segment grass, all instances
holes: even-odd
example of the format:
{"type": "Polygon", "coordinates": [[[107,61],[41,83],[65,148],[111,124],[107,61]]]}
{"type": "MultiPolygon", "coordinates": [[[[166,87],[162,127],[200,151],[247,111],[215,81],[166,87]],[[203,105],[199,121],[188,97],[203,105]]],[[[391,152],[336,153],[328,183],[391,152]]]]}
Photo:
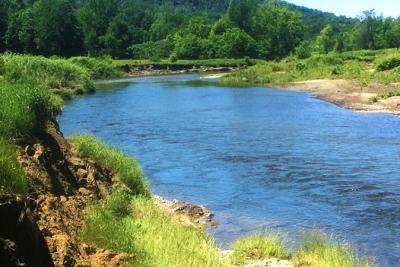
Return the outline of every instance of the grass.
{"type": "Polygon", "coordinates": [[[145,197],[149,197],[150,193],[147,179],[144,175],[138,163],[131,157],[117,150],[103,144],[99,139],[86,135],[82,135],[80,136],[74,136],[71,138],[71,142],[78,150],[81,156],[94,160],[104,167],[112,171],[118,178],[122,182],[131,190],[134,195],[140,195],[145,197]]]}
{"type": "Polygon", "coordinates": [[[13,194],[22,195],[27,192],[28,182],[27,177],[25,173],[17,161],[17,155],[15,146],[9,144],[3,140],[0,139],[0,196],[8,195],[13,194]]]}
{"type": "Polygon", "coordinates": [[[373,261],[369,259],[358,258],[357,256],[349,245],[345,244],[341,244],[331,239],[325,234],[317,231],[313,231],[305,234],[297,253],[292,260],[296,266],[337,267],[368,267],[373,266],[373,261]]]}
{"type": "Polygon", "coordinates": [[[87,242],[102,247],[126,253],[133,255],[133,259],[129,264],[132,266],[185,266],[211,267],[226,266],[219,257],[217,248],[212,240],[203,230],[185,226],[182,225],[156,207],[148,198],[136,197],[125,191],[118,189],[112,192],[106,199],[88,209],[85,218],[85,225],[83,231],[83,239],[87,242]]]}
{"type": "Polygon", "coordinates": [[[88,71],[91,78],[94,79],[100,79],[115,78],[121,76],[121,74],[118,69],[113,63],[112,59],[108,57],[99,58],[83,57],[74,57],[69,59],[69,61],[84,68],[88,71]]]}
{"type": "Polygon", "coordinates": [[[234,242],[233,247],[233,253],[231,257],[231,261],[235,264],[241,266],[248,260],[263,260],[272,258],[285,259],[290,259],[290,254],[286,250],[284,245],[281,239],[278,235],[272,235],[268,236],[262,235],[254,235],[242,238],[234,242]]]}
{"type": "Polygon", "coordinates": [[[222,82],[226,84],[258,84],[265,85],[269,84],[299,81],[319,79],[338,79],[357,80],[367,84],[371,81],[377,81],[383,84],[388,84],[398,82],[399,80],[400,67],[390,61],[394,58],[400,57],[400,52],[394,49],[386,49],[388,50],[368,51],[368,50],[348,52],[340,54],[333,53],[320,55],[316,54],[306,59],[298,59],[294,57],[290,57],[279,61],[275,61],[260,63],[254,66],[236,72],[223,78],[222,82]],[[375,69],[375,65],[381,66],[379,64],[388,64],[392,66],[384,71],[379,71],[379,69],[375,69]],[[388,58],[390,63],[378,63],[384,61],[388,58]]]}
{"type": "Polygon", "coordinates": [[[67,89],[79,94],[86,93],[94,91],[94,86],[91,80],[88,70],[65,59],[57,58],[51,58],[51,59],[40,56],[23,55],[7,53],[0,55],[0,75],[6,80],[11,83],[17,83],[36,84],[48,87],[50,89],[67,89]]]}
{"type": "Polygon", "coordinates": [[[245,65],[253,65],[261,60],[257,60],[246,58],[241,59],[215,59],[193,60],[179,60],[172,62],[167,59],[163,59],[159,61],[145,60],[137,60],[133,59],[123,60],[113,60],[114,65],[118,66],[131,65],[149,65],[153,64],[168,65],[196,65],[219,66],[231,66],[233,67],[245,65]]]}
{"type": "Polygon", "coordinates": [[[54,116],[58,109],[56,100],[46,87],[41,86],[22,84],[14,84],[0,81],[0,125],[0,138],[11,141],[37,132],[44,128],[44,124],[54,116]]]}

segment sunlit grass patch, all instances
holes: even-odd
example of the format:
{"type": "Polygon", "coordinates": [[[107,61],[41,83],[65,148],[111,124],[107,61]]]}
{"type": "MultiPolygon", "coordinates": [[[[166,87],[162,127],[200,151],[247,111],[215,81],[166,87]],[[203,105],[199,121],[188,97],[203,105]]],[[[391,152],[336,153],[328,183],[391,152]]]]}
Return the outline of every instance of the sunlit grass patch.
{"type": "Polygon", "coordinates": [[[56,106],[56,102],[54,98],[47,88],[40,86],[24,84],[13,84],[0,81],[0,137],[9,140],[18,138],[37,132],[44,128],[44,124],[52,117],[59,107],[56,106]]]}
{"type": "Polygon", "coordinates": [[[325,267],[368,267],[373,266],[373,261],[367,259],[359,258],[348,244],[341,244],[329,238],[326,234],[317,231],[313,231],[304,234],[303,239],[300,243],[298,250],[293,259],[295,266],[325,267]]]}
{"type": "Polygon", "coordinates": [[[12,83],[23,83],[43,85],[51,89],[68,89],[74,92],[90,92],[94,91],[94,86],[86,69],[65,59],[59,58],[47,58],[40,56],[23,55],[8,53],[0,55],[1,63],[0,74],[6,80],[12,83]]]}
{"type": "Polygon", "coordinates": [[[72,144],[77,148],[81,156],[92,159],[104,167],[109,169],[127,186],[132,190],[133,194],[149,197],[150,193],[147,179],[144,175],[141,168],[135,159],[113,148],[103,144],[99,139],[86,135],[74,136],[71,139],[72,144]]]}
{"type": "Polygon", "coordinates": [[[83,239],[88,242],[97,246],[131,254],[133,258],[131,266],[169,266],[179,267],[194,266],[203,267],[226,266],[219,257],[218,250],[213,241],[202,229],[198,229],[181,225],[170,216],[159,209],[148,198],[138,197],[134,197],[127,192],[120,189],[116,189],[106,199],[88,209],[85,219],[85,226],[83,232],[83,239]]]}
{"type": "Polygon", "coordinates": [[[288,253],[280,236],[276,234],[266,235],[257,234],[251,236],[242,238],[234,242],[233,247],[233,253],[231,257],[231,261],[237,265],[243,265],[246,261],[251,260],[264,260],[272,258],[285,259],[290,259],[290,254],[288,253]]]}
{"type": "Polygon", "coordinates": [[[4,141],[0,139],[0,195],[16,194],[19,195],[25,194],[27,190],[28,184],[27,178],[25,173],[22,169],[17,160],[16,147],[12,145],[8,144],[4,141]]]}

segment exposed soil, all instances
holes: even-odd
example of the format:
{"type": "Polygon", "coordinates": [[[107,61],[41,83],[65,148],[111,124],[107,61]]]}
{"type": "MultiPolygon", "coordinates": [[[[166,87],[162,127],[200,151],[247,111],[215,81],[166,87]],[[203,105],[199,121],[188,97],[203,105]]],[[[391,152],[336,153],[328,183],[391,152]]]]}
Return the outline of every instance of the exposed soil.
{"type": "Polygon", "coordinates": [[[153,75],[176,74],[192,73],[207,72],[232,72],[237,70],[241,67],[223,66],[218,66],[196,65],[187,65],[183,64],[175,65],[173,64],[169,65],[161,64],[139,65],[128,65],[130,64],[122,66],[123,71],[129,75],[127,76],[146,76],[153,75]]]}
{"type": "Polygon", "coordinates": [[[0,202],[0,253],[0,266],[4,267],[11,266],[121,266],[129,257],[128,255],[95,248],[83,243],[79,238],[83,222],[83,211],[86,206],[95,200],[107,195],[108,188],[116,184],[112,173],[90,160],[81,159],[68,142],[59,131],[57,125],[49,123],[45,132],[26,141],[21,142],[19,160],[30,179],[29,197],[25,200],[4,197],[0,202]]]}
{"type": "Polygon", "coordinates": [[[311,80],[309,81],[295,82],[280,84],[275,84],[274,87],[288,89],[301,90],[310,92],[315,96],[319,98],[335,104],[358,112],[374,112],[383,113],[400,114],[400,97],[392,97],[385,100],[381,100],[375,103],[371,102],[371,97],[375,96],[376,94],[391,91],[398,90],[398,85],[394,84],[388,85],[383,85],[376,82],[372,82],[367,86],[358,81],[340,80],[311,80]]]}

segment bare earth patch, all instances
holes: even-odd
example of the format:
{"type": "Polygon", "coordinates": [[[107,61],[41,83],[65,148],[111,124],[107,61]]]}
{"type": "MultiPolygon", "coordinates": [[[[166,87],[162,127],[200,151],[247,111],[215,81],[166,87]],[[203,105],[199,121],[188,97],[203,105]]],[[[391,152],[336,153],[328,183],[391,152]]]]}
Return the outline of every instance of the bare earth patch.
{"type": "Polygon", "coordinates": [[[373,82],[366,86],[357,81],[343,80],[310,80],[308,81],[294,82],[279,84],[274,84],[275,88],[290,89],[311,92],[316,97],[346,108],[359,112],[366,112],[389,113],[399,115],[400,113],[400,97],[394,97],[374,103],[369,99],[377,94],[397,90],[396,85],[383,85],[376,82],[373,82]]]}

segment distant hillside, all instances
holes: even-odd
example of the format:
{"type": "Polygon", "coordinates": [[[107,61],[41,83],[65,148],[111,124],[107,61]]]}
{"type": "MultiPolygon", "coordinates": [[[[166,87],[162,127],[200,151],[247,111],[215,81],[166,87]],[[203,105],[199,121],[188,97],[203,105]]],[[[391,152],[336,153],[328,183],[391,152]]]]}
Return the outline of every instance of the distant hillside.
{"type": "Polygon", "coordinates": [[[287,7],[292,10],[296,11],[302,14],[304,24],[306,28],[305,39],[313,37],[319,34],[322,29],[328,24],[330,24],[338,31],[343,31],[348,29],[352,27],[357,23],[358,19],[350,18],[343,16],[338,16],[332,13],[331,13],[296,5],[285,1],[277,0],[266,0],[265,2],[275,3],[279,5],[283,5],[287,7]]]}

